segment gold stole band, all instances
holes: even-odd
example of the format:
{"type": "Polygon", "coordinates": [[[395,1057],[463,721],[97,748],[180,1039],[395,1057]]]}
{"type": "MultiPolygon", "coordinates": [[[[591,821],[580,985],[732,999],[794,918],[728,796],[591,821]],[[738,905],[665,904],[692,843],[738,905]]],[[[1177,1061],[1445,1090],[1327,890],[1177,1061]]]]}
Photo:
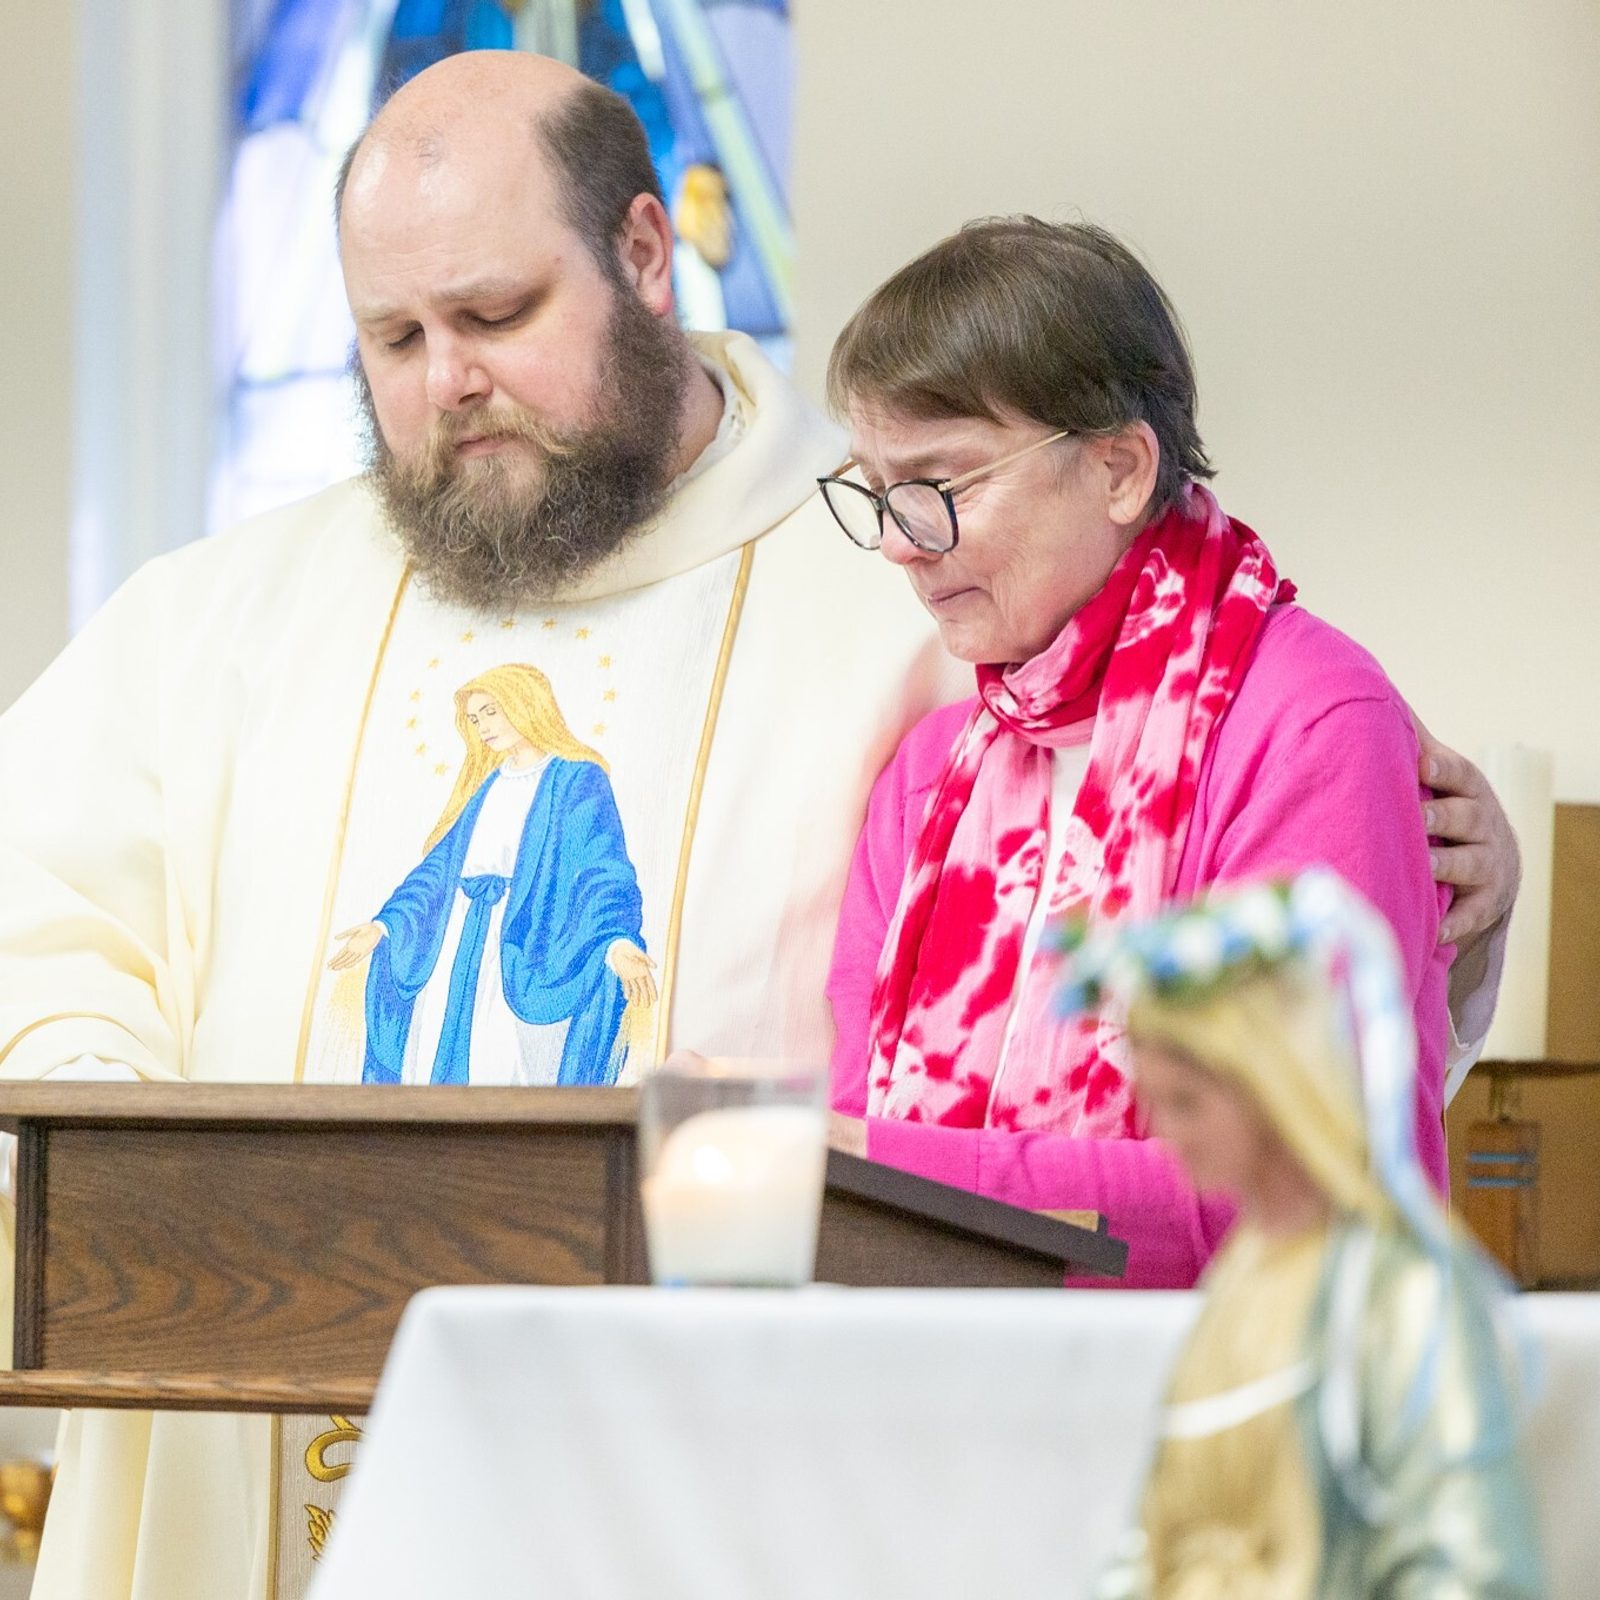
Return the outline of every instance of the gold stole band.
{"type": "Polygon", "coordinates": [[[302,1600],[333,1525],[340,1491],[353,1463],[355,1447],[361,1437],[364,1418],[341,1416],[287,1416],[274,1419],[274,1486],[272,1563],[269,1584],[269,1600],[302,1600]]]}

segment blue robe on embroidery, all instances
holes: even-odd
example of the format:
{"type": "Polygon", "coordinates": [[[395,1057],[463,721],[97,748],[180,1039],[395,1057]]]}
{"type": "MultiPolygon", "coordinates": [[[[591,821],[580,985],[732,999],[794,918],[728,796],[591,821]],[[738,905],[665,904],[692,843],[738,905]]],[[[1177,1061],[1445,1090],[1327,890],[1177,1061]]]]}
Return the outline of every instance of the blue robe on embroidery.
{"type": "Polygon", "coordinates": [[[613,941],[626,938],[642,949],[642,900],[609,780],[598,764],[552,757],[538,780],[511,877],[461,877],[469,843],[489,788],[501,775],[495,770],[475,792],[456,821],[375,916],[388,931],[371,955],[367,980],[364,1082],[400,1083],[415,1001],[436,970],[457,892],[466,892],[470,903],[454,962],[448,1008],[430,1081],[463,1084],[469,1081],[472,1009],[488,917],[498,899],[507,901],[499,934],[504,997],[513,1014],[527,1024],[546,1025],[569,1021],[557,1082],[562,1085],[597,1085],[615,1082],[626,1049],[617,1036],[625,1007],[621,982],[604,960],[613,941]]]}

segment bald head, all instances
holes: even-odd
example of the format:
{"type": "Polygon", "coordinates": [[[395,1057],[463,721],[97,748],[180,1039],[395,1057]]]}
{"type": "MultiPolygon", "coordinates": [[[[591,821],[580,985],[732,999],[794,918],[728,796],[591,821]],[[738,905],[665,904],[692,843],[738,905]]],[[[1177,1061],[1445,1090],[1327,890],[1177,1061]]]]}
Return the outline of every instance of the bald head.
{"type": "Polygon", "coordinates": [[[616,245],[634,200],[643,193],[664,201],[642,126],[624,99],[560,62],[521,51],[483,50],[450,55],[410,80],[387,101],[345,157],[335,187],[335,215],[339,230],[445,184],[486,180],[491,175],[529,174],[610,279],[617,279],[616,245]]]}
{"type": "Polygon", "coordinates": [[[520,118],[525,122],[547,112],[590,80],[572,68],[553,59],[518,50],[477,50],[451,54],[410,79],[385,102],[367,130],[374,138],[413,139],[475,122],[520,118]]]}

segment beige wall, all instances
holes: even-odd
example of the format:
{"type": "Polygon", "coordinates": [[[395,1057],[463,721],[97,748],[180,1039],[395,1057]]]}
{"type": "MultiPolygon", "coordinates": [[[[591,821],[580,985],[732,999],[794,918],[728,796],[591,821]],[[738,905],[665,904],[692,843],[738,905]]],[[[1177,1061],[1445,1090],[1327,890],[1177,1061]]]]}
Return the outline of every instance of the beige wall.
{"type": "Polygon", "coordinates": [[[73,99],[72,86],[73,6],[54,4],[31,8],[25,25],[10,28],[0,65],[0,322],[0,708],[9,703],[66,639],[68,600],[67,556],[72,470],[73,99]]]}
{"type": "Polygon", "coordinates": [[[796,134],[799,374],[816,394],[830,336],[879,278],[966,217],[1013,210],[1101,221],[1136,243],[1186,317],[1202,382],[1202,420],[1225,505],[1267,537],[1309,605],[1368,645],[1435,728],[1467,750],[1514,738],[1555,749],[1560,796],[1600,800],[1600,24],[1589,0],[1348,0],[1315,8],[1267,0],[985,0],[807,0],[796,7],[801,91],[796,134]]]}

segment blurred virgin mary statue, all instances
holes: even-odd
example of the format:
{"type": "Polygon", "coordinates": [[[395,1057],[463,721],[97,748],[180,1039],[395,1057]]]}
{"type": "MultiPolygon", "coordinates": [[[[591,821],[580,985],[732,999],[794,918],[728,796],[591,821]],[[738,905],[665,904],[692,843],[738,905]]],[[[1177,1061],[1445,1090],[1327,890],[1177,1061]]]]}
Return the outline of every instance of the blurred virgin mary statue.
{"type": "Polygon", "coordinates": [[[1171,1379],[1138,1526],[1096,1600],[1491,1600],[1536,1600],[1543,1592],[1532,1505],[1518,1452],[1519,1384],[1509,1302],[1495,1269],[1447,1217],[1418,1160],[1414,1139],[1415,1036],[1395,940],[1383,918],[1336,876],[1318,868],[1286,884],[1226,889],[1155,919],[1069,932],[1068,1010],[1110,1002],[1126,1019],[1139,1098],[1156,1134],[1171,1141],[1199,1188],[1233,1194],[1240,1220],[1201,1282],[1207,1296],[1171,1379]]]}

